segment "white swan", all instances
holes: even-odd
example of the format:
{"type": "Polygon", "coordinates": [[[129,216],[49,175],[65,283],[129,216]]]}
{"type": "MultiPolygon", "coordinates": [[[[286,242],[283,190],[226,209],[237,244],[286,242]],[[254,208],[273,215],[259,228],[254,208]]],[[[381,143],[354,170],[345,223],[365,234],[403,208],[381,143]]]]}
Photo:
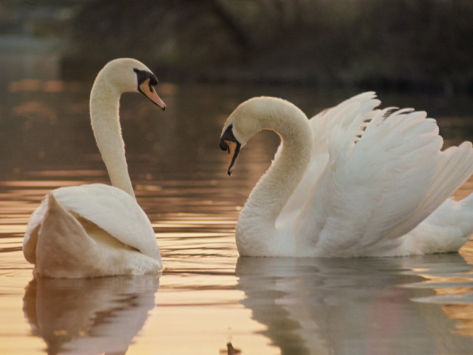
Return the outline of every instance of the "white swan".
{"type": "Polygon", "coordinates": [[[291,103],[280,99],[265,97],[251,99],[241,104],[230,116],[224,126],[219,147],[229,153],[228,175],[242,146],[257,132],[264,129],[274,130],[280,135],[282,143],[271,166],[253,190],[242,211],[236,227],[236,240],[239,253],[243,256],[336,257],[373,256],[398,256],[457,251],[473,232],[473,194],[459,202],[447,198],[473,174],[473,150],[470,142],[441,151],[442,141],[435,120],[426,118],[425,112],[415,112],[410,109],[397,110],[392,109],[376,110],[379,103],[374,94],[367,92],[354,97],[308,120],[304,113],[291,103]]]}
{"type": "Polygon", "coordinates": [[[79,278],[115,275],[157,273],[162,269],[162,263],[154,232],[149,220],[136,201],[128,172],[118,113],[120,95],[125,92],[140,92],[164,110],[165,105],[154,89],[158,82],[156,77],[145,65],[134,59],[125,58],[111,61],[100,71],[95,81],[91,92],[90,105],[91,121],[97,144],[109,174],[113,186],[97,184],[60,188],[49,193],[30,218],[23,242],[23,252],[27,261],[35,265],[34,271],[35,275],[58,278],[79,278]]]}

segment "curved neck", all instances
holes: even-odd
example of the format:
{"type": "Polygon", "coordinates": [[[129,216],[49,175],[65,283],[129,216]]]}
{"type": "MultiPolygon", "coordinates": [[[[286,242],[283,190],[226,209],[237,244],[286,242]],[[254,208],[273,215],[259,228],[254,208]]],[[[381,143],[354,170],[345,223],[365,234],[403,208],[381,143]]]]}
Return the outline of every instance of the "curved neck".
{"type": "Polygon", "coordinates": [[[121,132],[121,128],[119,118],[119,101],[121,93],[111,87],[106,81],[103,76],[99,74],[93,86],[90,101],[90,108],[91,122],[97,144],[109,175],[112,185],[124,191],[134,197],[134,193],[128,171],[125,155],[124,143],[121,132]]]}
{"type": "Polygon", "coordinates": [[[252,223],[260,226],[265,229],[265,233],[270,234],[270,229],[275,229],[275,222],[281,211],[291,195],[300,182],[310,161],[313,141],[311,128],[307,117],[297,108],[291,104],[278,100],[272,105],[274,108],[268,117],[260,116],[264,129],[273,130],[281,136],[281,146],[271,166],[259,181],[251,193],[245,206],[241,213],[240,219],[251,219],[252,223]],[[278,109],[278,105],[286,106],[278,109]]]}

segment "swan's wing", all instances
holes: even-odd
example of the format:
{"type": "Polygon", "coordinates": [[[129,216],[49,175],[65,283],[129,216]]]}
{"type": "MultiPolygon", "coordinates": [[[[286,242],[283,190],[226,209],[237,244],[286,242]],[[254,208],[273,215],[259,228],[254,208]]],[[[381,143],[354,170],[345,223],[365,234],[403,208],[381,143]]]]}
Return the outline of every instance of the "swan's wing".
{"type": "Polygon", "coordinates": [[[340,129],[344,130],[347,138],[346,143],[354,142],[360,138],[369,122],[379,110],[374,110],[380,103],[374,92],[365,92],[346,100],[334,107],[327,109],[310,119],[310,124],[312,129],[314,140],[312,155],[314,157],[320,154],[329,154],[329,145],[332,140],[333,130],[340,129]]]}
{"type": "Polygon", "coordinates": [[[138,250],[142,253],[153,258],[159,258],[159,251],[153,229],[148,218],[144,212],[134,199],[129,195],[121,190],[114,187],[102,184],[93,184],[74,187],[59,188],[53,191],[54,196],[59,203],[67,210],[88,220],[104,230],[119,241],[138,250]]]}
{"type": "Polygon", "coordinates": [[[326,255],[331,253],[341,256],[375,254],[389,248],[389,242],[394,248],[397,244],[396,238],[413,228],[424,218],[427,210],[438,207],[447,195],[451,194],[471,173],[471,167],[458,172],[454,170],[471,157],[471,147],[463,146],[455,150],[440,152],[442,143],[435,120],[425,118],[425,113],[402,110],[390,113],[390,108],[382,111],[373,111],[365,117],[359,116],[352,118],[351,125],[347,119],[339,118],[340,123],[333,128],[327,145],[330,157],[324,171],[311,193],[307,193],[307,202],[299,216],[300,237],[313,244],[326,255]],[[432,188],[443,191],[435,197],[427,197],[432,188]],[[369,120],[365,132],[360,131],[360,127],[369,120]],[[457,163],[447,163],[453,155],[457,163]],[[375,250],[378,245],[382,250],[375,250]],[[359,141],[354,143],[361,134],[359,141]],[[443,170],[448,166],[448,172],[443,170]]]}
{"type": "MultiPolygon", "coordinates": [[[[291,225],[304,206],[313,188],[317,184],[325,169],[329,160],[329,144],[331,141],[334,130],[341,129],[346,131],[346,136],[351,138],[345,143],[352,144],[361,137],[367,124],[379,110],[374,110],[381,102],[375,98],[375,92],[365,92],[349,99],[332,108],[327,109],[310,119],[310,124],[314,138],[311,161],[302,179],[284,207],[278,219],[278,223],[281,227],[285,223],[291,225]]],[[[274,159],[276,160],[281,148],[280,146],[274,159]]]]}

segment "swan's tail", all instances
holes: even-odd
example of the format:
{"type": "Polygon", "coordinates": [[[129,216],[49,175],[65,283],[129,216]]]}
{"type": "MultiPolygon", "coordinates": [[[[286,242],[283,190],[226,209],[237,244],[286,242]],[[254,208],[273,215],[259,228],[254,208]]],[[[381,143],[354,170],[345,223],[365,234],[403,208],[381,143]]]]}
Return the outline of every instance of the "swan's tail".
{"type": "Polygon", "coordinates": [[[49,205],[48,194],[42,202],[40,206],[33,212],[29,220],[23,241],[23,253],[27,261],[32,264],[36,264],[36,250],[38,235],[40,229],[49,205]]]}
{"type": "Polygon", "coordinates": [[[408,227],[409,222],[415,222],[415,218],[422,218],[433,210],[433,212],[405,236],[401,247],[411,251],[407,254],[421,254],[457,251],[470,237],[473,233],[473,193],[459,202],[451,198],[444,200],[463,184],[473,172],[473,150],[470,142],[464,142],[458,147],[451,147],[442,152],[440,158],[437,170],[426,197],[412,217],[406,221],[404,227],[408,227]]]}
{"type": "Polygon", "coordinates": [[[468,240],[473,233],[473,194],[470,194],[469,196],[458,202],[460,212],[462,213],[462,217],[460,225],[463,234],[463,238],[465,242],[468,240]]]}
{"type": "Polygon", "coordinates": [[[433,253],[456,252],[470,237],[473,233],[473,193],[466,198],[460,201],[454,201],[452,198],[447,200],[427,218],[414,229],[404,236],[403,244],[400,247],[402,251],[394,252],[398,255],[427,254],[433,253]]]}

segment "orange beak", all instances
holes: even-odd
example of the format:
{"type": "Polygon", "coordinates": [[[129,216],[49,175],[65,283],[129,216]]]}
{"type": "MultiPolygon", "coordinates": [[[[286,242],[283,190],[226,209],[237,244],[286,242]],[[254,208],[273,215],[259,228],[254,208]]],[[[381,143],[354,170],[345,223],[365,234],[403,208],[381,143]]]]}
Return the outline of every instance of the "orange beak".
{"type": "Polygon", "coordinates": [[[219,145],[220,149],[228,152],[228,157],[227,174],[230,176],[232,173],[235,162],[239,154],[241,147],[241,145],[235,137],[232,130],[233,128],[233,124],[230,124],[222,134],[220,138],[219,145]]]}
{"type": "Polygon", "coordinates": [[[232,141],[229,141],[225,140],[225,143],[227,143],[228,147],[227,169],[229,175],[230,175],[233,167],[234,160],[234,156],[236,151],[237,143],[232,141]]]}
{"type": "Polygon", "coordinates": [[[159,97],[154,88],[154,87],[149,84],[150,80],[151,79],[147,79],[140,85],[139,86],[139,90],[154,103],[158,106],[163,110],[165,110],[166,106],[162,99],[159,97]]]}

